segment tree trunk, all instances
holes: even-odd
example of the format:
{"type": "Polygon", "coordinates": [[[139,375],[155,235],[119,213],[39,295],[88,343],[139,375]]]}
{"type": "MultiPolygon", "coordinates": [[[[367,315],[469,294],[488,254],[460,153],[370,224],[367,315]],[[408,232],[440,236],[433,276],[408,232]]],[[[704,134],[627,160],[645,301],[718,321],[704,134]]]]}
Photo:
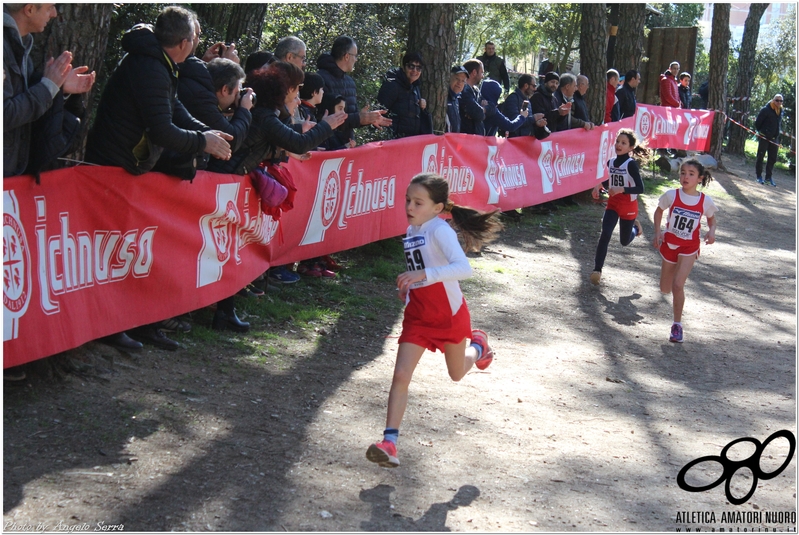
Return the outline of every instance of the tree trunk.
{"type": "MultiPolygon", "coordinates": [[[[90,72],[95,71],[99,80],[107,45],[111,18],[114,7],[111,3],[94,3],[92,4],[58,4],[58,17],[48,24],[43,33],[34,34],[36,44],[31,54],[36,70],[43,70],[45,58],[58,56],[66,49],[73,53],[72,67],[88,66],[90,72]]],[[[85,138],[96,99],[94,98],[95,88],[81,97],[86,110],[80,133],[82,139],[81,148],[72,154],[63,157],[82,160],[85,146],[85,138]]]]}
{"type": "Polygon", "coordinates": [[[206,3],[195,3],[189,5],[197,14],[204,33],[207,26],[209,30],[212,28],[220,35],[225,35],[227,26],[230,16],[230,4],[206,3]]]}
{"type": "Polygon", "coordinates": [[[231,42],[235,42],[241,51],[241,57],[245,57],[250,53],[257,50],[259,46],[268,4],[264,3],[257,4],[243,3],[236,3],[233,6],[229,21],[227,26],[226,41],[231,42]]]}
{"type": "Polygon", "coordinates": [[[622,76],[630,69],[640,70],[640,66],[644,45],[644,30],[646,18],[646,4],[621,4],[619,10],[620,24],[615,49],[613,68],[617,69],[622,76]]]}
{"type": "Polygon", "coordinates": [[[582,74],[588,77],[590,82],[590,88],[585,98],[591,119],[596,125],[604,122],[607,87],[606,78],[606,58],[608,39],[607,14],[606,4],[582,3],[582,12],[580,38],[580,62],[582,74]]]}
{"type": "MultiPolygon", "coordinates": [[[[743,124],[747,124],[750,107],[750,99],[754,78],[754,72],[755,56],[760,26],[760,20],[768,7],[769,3],[752,3],[749,8],[749,12],[745,23],[741,47],[738,62],[738,71],[736,85],[733,94],[736,113],[731,113],[731,118],[743,124]]],[[[745,140],[749,135],[743,128],[732,125],[726,152],[743,156],[745,140]]]]}
{"type": "Polygon", "coordinates": [[[731,3],[718,3],[713,6],[712,28],[711,37],[711,46],[709,56],[709,108],[716,111],[713,126],[710,154],[717,160],[721,168],[721,160],[724,132],[725,119],[722,113],[725,109],[726,95],[726,80],[728,73],[728,63],[729,45],[731,34],[729,24],[731,7],[731,3]]]}
{"type": "Polygon", "coordinates": [[[422,56],[426,64],[421,77],[421,95],[427,102],[427,109],[432,116],[434,132],[445,132],[447,99],[449,84],[450,70],[455,59],[458,43],[455,27],[457,4],[419,4],[411,4],[409,16],[408,51],[418,51],[422,56]]]}

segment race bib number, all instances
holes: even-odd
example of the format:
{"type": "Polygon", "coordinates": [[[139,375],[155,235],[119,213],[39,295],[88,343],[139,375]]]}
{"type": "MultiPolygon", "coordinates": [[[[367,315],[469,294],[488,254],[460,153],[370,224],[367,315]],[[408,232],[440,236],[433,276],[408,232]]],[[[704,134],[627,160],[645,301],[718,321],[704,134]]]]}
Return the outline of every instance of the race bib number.
{"type": "Polygon", "coordinates": [[[404,237],[403,242],[405,255],[408,271],[416,271],[425,269],[425,264],[422,252],[421,247],[425,245],[425,237],[423,236],[404,237]]]}
{"type": "Polygon", "coordinates": [[[679,238],[685,240],[691,240],[695,230],[699,228],[701,213],[699,212],[677,207],[672,211],[669,222],[669,231],[679,238]]]}
{"type": "Polygon", "coordinates": [[[621,174],[614,173],[610,173],[610,187],[625,187],[625,175],[621,174]]]}

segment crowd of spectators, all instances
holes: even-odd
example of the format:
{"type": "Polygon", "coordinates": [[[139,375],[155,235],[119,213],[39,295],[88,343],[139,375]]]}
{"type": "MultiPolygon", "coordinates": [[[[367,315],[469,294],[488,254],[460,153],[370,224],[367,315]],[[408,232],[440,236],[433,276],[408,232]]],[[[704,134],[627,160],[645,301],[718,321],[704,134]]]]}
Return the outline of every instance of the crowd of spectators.
{"type": "MultiPolygon", "coordinates": [[[[426,61],[417,51],[407,51],[398,67],[386,71],[377,98],[383,109],[358,108],[355,82],[350,75],[358,61],[358,44],[349,36],[339,36],[315,62],[316,72],[305,72],[309,64],[305,42],[293,35],[282,38],[273,51],[256,51],[247,57],[243,69],[236,44],[216,43],[198,57],[202,29],[196,15],[188,9],[171,5],[160,12],[154,24],[138,24],[124,34],[120,43],[125,54],[104,87],[87,140],[85,158],[88,163],[121,167],[135,176],[157,170],[189,181],[201,170],[250,176],[264,212],[272,214],[296,188],[283,165],[290,157],[308,159],[314,150],[341,150],[355,146],[354,129],[368,127],[389,128],[395,138],[433,133],[433,122],[420,86],[426,61]]],[[[77,134],[80,117],[67,104],[71,96],[89,92],[95,77],[86,67],[72,68],[70,51],[48,60],[41,75],[36,76],[29,56],[33,33],[41,32],[56,13],[55,4],[4,4],[4,176],[36,172],[65,152],[77,134]],[[63,142],[51,152],[30,150],[41,129],[63,142]]],[[[545,138],[553,131],[593,127],[584,98],[589,86],[588,77],[550,71],[539,75],[521,74],[512,93],[506,61],[496,54],[495,44],[487,42],[483,55],[451,68],[447,103],[446,132],[492,136],[545,138]]],[[[190,330],[191,325],[177,317],[108,337],[102,341],[124,350],[139,350],[145,342],[167,350],[180,347],[164,333],[190,330]]],[[[635,111],[635,90],[641,75],[630,70],[618,91],[619,74],[613,70],[609,71],[607,121],[631,116],[635,111]]],[[[250,325],[237,317],[233,296],[218,302],[212,328],[246,332],[250,325]]],[[[301,264],[299,274],[332,277],[340,266],[329,256],[301,264]]],[[[274,285],[295,283],[301,277],[289,266],[277,266],[264,278],[274,285]]],[[[675,81],[679,64],[669,72],[661,86],[679,107],[680,92],[675,81]]],[[[250,284],[237,295],[263,296],[264,285],[250,284]]]]}

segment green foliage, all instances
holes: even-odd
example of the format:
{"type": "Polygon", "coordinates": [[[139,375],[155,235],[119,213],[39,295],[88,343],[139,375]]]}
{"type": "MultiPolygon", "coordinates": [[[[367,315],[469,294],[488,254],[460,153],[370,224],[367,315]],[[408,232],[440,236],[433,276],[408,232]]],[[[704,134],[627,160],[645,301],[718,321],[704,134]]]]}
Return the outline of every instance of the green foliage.
{"type": "Polygon", "coordinates": [[[661,13],[661,15],[649,14],[645,25],[647,28],[664,27],[694,27],[704,14],[704,4],[696,3],[650,3],[652,7],[661,13]]]}
{"type": "Polygon", "coordinates": [[[791,6],[788,16],[783,17],[771,25],[762,27],[755,63],[755,82],[752,95],[752,107],[761,107],[773,97],[775,93],[782,91],[783,82],[796,80],[796,6],[791,6]]]}

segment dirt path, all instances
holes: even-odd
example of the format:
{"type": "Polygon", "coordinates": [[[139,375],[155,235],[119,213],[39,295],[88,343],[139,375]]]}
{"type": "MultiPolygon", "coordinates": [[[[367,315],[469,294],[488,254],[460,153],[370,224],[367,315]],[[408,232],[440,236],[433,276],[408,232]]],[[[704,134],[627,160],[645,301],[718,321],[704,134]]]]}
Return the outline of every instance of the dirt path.
{"type": "MultiPolygon", "coordinates": [[[[778,189],[757,185],[741,162],[725,160],[731,172],[719,174],[708,190],[720,208],[717,244],[706,246],[688,282],[684,345],[668,343],[672,305],[658,291],[660,258],[649,243],[656,196],[646,196],[642,220],[646,238],[622,250],[614,235],[600,288],[588,283],[602,209],[594,204],[562,209],[549,217],[526,215],[473,262],[477,276],[463,284],[475,326],[490,332],[498,356],[492,366],[452,384],[440,355],[426,354],[418,368],[400,438],[400,468],[381,469],[364,460],[366,446],[380,437],[401,317],[388,309],[372,318],[347,318],[311,332],[280,326],[281,357],[257,349],[275,339],[263,331],[245,342],[234,337],[222,352],[189,335],[190,349],[172,354],[154,350],[133,360],[119,357],[98,375],[4,389],[4,530],[83,528],[123,524],[126,530],[403,531],[673,531],[678,528],[796,528],[796,460],[776,478],[759,481],[754,495],[743,505],[728,504],[723,485],[702,493],[687,493],[675,483],[680,468],[697,457],[717,454],[732,440],[750,436],[762,441],[780,429],[796,430],[796,194],[794,177],[778,173],[778,189]],[[794,515],[774,521],[764,514],[786,511],[794,515]]],[[[760,465],[768,473],[785,459],[788,442],[780,439],[767,448],[760,465]]],[[[752,485],[752,472],[740,469],[732,480],[733,496],[744,496],[752,485]]],[[[722,475],[717,464],[692,472],[708,482],[722,475]]],[[[744,443],[729,452],[736,461],[751,456],[754,446],[744,443]]],[[[390,296],[394,286],[379,284],[368,291],[390,296]]],[[[88,346],[83,355],[107,352],[99,346],[88,346]]]]}

